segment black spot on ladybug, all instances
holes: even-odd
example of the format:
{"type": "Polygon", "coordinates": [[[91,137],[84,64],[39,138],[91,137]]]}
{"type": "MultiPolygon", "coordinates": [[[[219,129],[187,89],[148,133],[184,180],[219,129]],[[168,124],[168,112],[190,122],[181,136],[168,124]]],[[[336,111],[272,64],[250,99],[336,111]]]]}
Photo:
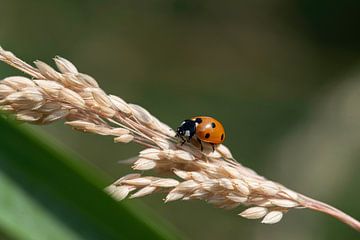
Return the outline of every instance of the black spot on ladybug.
{"type": "Polygon", "coordinates": [[[207,132],[205,135],[205,138],[209,138],[210,136],[209,132],[208,134],[207,132]]]}
{"type": "Polygon", "coordinates": [[[225,139],[224,138],[224,134],[221,135],[221,140],[225,139]]]}
{"type": "Polygon", "coordinates": [[[215,128],[216,126],[216,125],[213,121],[211,124],[212,128],[215,128]]]}
{"type": "Polygon", "coordinates": [[[196,122],[200,124],[201,122],[202,124],[202,119],[200,118],[196,118],[195,121],[196,122]]]}

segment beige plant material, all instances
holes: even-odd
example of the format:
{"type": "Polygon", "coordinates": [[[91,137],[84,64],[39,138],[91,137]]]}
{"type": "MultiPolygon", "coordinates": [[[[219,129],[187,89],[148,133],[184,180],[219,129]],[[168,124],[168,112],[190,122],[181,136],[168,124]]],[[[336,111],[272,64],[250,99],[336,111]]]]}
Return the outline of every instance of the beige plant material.
{"type": "Polygon", "coordinates": [[[262,223],[271,224],[279,222],[287,211],[294,208],[307,208],[323,212],[333,216],[360,232],[360,223],[355,219],[337,209],[293,191],[276,182],[270,181],[250,169],[243,166],[234,159],[229,149],[223,145],[219,145],[213,152],[211,146],[205,145],[202,152],[196,142],[187,143],[182,146],[175,137],[175,132],[168,126],[160,121],[139,105],[131,104],[116,96],[105,93],[93,78],[85,74],[79,73],[76,67],[69,61],[60,57],[54,58],[58,71],[41,61],[35,61],[36,68],[31,66],[19,59],[13,54],[0,48],[0,60],[30,75],[31,79],[24,77],[9,77],[0,81],[0,109],[13,115],[19,120],[35,124],[48,124],[61,119],[65,119],[66,123],[77,130],[96,134],[113,136],[115,142],[127,143],[132,141],[147,147],[141,151],[133,164],[132,168],[139,171],[156,170],[157,176],[144,176],[140,174],[130,174],[121,178],[106,188],[107,192],[117,200],[121,200],[129,196],[130,198],[141,197],[158,192],[165,193],[164,201],[169,202],[179,200],[203,200],[220,208],[233,209],[240,205],[248,207],[238,215],[250,219],[262,219],[262,223]],[[163,174],[173,176],[165,178],[163,174]]]}

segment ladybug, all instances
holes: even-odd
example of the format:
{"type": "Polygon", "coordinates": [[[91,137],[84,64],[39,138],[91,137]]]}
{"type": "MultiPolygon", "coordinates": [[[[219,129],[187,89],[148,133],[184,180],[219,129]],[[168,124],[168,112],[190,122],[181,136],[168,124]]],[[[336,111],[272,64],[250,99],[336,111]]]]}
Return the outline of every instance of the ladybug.
{"type": "Polygon", "coordinates": [[[225,141],[225,133],[223,125],[217,120],[211,117],[205,116],[198,116],[190,119],[184,120],[178,128],[177,127],[176,136],[182,140],[182,146],[186,141],[190,142],[194,135],[196,136],[197,140],[200,144],[202,151],[203,149],[202,141],[208,143],[212,145],[213,151],[215,150],[215,145],[220,144],[225,141]]]}

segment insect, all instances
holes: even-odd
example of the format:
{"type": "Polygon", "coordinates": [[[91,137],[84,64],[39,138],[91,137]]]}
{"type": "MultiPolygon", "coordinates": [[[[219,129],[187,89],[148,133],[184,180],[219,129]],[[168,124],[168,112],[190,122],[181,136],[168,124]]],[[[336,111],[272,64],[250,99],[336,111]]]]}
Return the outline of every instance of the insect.
{"type": "Polygon", "coordinates": [[[177,127],[176,136],[182,140],[182,145],[187,141],[189,142],[195,136],[201,147],[201,152],[203,149],[202,141],[208,143],[212,145],[213,151],[215,150],[215,145],[220,144],[225,141],[225,133],[223,125],[217,120],[211,117],[205,116],[198,116],[190,119],[184,120],[178,128],[177,127]]]}

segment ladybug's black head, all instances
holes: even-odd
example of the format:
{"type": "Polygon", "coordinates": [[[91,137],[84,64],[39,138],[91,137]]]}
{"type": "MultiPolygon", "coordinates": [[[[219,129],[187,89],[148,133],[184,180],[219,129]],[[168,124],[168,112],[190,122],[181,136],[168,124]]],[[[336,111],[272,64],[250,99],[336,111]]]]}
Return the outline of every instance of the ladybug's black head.
{"type": "Polygon", "coordinates": [[[202,123],[202,119],[201,118],[197,118],[193,121],[199,124],[202,123]]]}
{"type": "Polygon", "coordinates": [[[177,129],[176,133],[177,133],[176,135],[181,138],[184,139],[190,140],[192,138],[196,131],[196,122],[192,120],[184,120],[181,124],[177,129]]]}

